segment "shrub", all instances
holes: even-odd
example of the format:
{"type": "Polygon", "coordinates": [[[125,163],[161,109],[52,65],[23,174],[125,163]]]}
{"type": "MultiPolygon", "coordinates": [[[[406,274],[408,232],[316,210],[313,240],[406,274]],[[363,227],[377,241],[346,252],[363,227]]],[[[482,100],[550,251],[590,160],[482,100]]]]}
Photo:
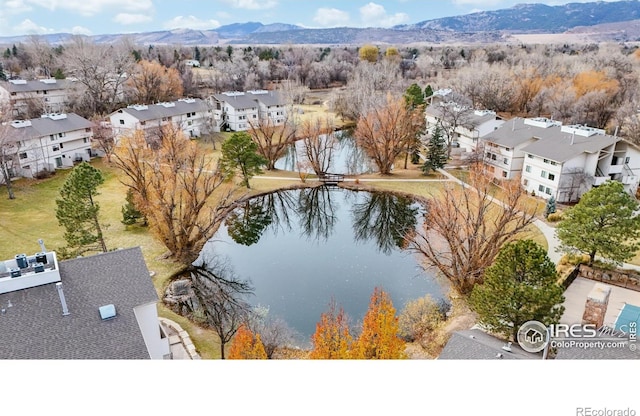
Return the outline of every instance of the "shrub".
{"type": "Polygon", "coordinates": [[[561,212],[555,212],[548,215],[547,220],[550,222],[557,222],[562,220],[563,218],[563,216],[561,212]]]}
{"type": "Polygon", "coordinates": [[[429,294],[424,297],[408,302],[399,317],[399,335],[404,339],[410,342],[421,339],[426,333],[432,331],[442,322],[446,319],[446,312],[449,308],[449,304],[434,301],[429,294]]]}

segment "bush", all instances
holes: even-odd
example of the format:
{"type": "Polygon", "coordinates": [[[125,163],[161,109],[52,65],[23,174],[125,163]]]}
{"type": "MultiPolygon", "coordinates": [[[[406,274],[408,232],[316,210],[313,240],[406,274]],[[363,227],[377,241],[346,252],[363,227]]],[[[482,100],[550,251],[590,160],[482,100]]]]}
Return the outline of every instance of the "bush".
{"type": "Polygon", "coordinates": [[[404,309],[399,316],[399,335],[408,342],[412,342],[421,339],[426,333],[434,330],[441,323],[445,321],[449,305],[445,302],[436,302],[429,294],[424,297],[408,302],[404,309]]]}
{"type": "Polygon", "coordinates": [[[571,253],[563,255],[559,262],[560,265],[571,265],[575,266],[581,263],[589,263],[589,257],[587,254],[571,253]]]}
{"type": "Polygon", "coordinates": [[[563,216],[561,212],[556,212],[548,215],[547,220],[550,222],[557,222],[562,220],[563,218],[563,216]]]}
{"type": "Polygon", "coordinates": [[[52,177],[55,173],[55,171],[52,171],[45,169],[42,170],[37,172],[34,176],[35,179],[46,179],[52,177]]]}

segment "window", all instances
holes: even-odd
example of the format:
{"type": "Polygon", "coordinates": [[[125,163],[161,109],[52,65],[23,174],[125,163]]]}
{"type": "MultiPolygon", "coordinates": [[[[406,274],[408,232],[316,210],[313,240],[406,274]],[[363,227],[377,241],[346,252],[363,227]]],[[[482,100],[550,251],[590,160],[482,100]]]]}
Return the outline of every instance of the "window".
{"type": "Polygon", "coordinates": [[[20,153],[19,156],[20,159],[26,159],[28,156],[26,152],[22,152],[24,153],[20,153]]]}
{"type": "Polygon", "coordinates": [[[533,155],[529,154],[527,154],[528,159],[529,158],[533,158],[533,155]]]}
{"type": "Polygon", "coordinates": [[[541,177],[545,178],[546,180],[547,176],[547,172],[543,170],[541,173],[541,177]]]}
{"type": "Polygon", "coordinates": [[[65,133],[64,132],[60,132],[58,136],[61,138],[65,137],[65,133]]]}
{"type": "Polygon", "coordinates": [[[59,145],[60,149],[63,149],[64,147],[63,143],[60,143],[59,145]]]}
{"type": "Polygon", "coordinates": [[[524,178],[526,179],[523,179],[523,185],[526,186],[528,185],[528,179],[524,178]]]}
{"type": "Polygon", "coordinates": [[[544,192],[545,187],[543,185],[539,185],[538,189],[539,189],[540,192],[544,192]]]}
{"type": "Polygon", "coordinates": [[[59,146],[55,146],[55,144],[52,148],[52,151],[58,151],[60,150],[59,146]]]}
{"type": "Polygon", "coordinates": [[[502,177],[505,178],[507,177],[507,171],[502,171],[502,177]]]}
{"type": "Polygon", "coordinates": [[[83,143],[87,143],[88,139],[89,138],[85,137],[83,139],[83,143]]]}
{"type": "Polygon", "coordinates": [[[629,164],[630,162],[630,157],[625,157],[625,164],[629,164]]]}
{"type": "Polygon", "coordinates": [[[508,165],[509,163],[509,159],[507,158],[503,158],[503,164],[508,165]]]}
{"type": "Polygon", "coordinates": [[[551,189],[548,187],[545,188],[545,193],[549,195],[551,195],[551,189]]]}
{"type": "Polygon", "coordinates": [[[146,125],[146,121],[141,121],[140,124],[141,125],[143,126],[146,125]]]}
{"type": "Polygon", "coordinates": [[[555,166],[558,164],[554,161],[550,161],[550,163],[549,161],[550,165],[555,166]]]}
{"type": "Polygon", "coordinates": [[[189,118],[191,117],[191,113],[187,113],[186,115],[188,119],[189,118]]]}
{"type": "Polygon", "coordinates": [[[555,177],[555,175],[550,173],[548,174],[548,178],[550,181],[554,181],[555,177]]]}
{"type": "Polygon", "coordinates": [[[525,168],[525,170],[527,173],[531,173],[531,167],[530,165],[526,165],[525,168]]]}
{"type": "Polygon", "coordinates": [[[495,154],[491,154],[491,159],[495,161],[496,159],[497,161],[497,158],[495,154]]]}
{"type": "Polygon", "coordinates": [[[547,159],[543,159],[543,162],[548,164],[549,162],[549,160],[547,159]]]}
{"type": "Polygon", "coordinates": [[[56,137],[56,136],[52,134],[51,136],[50,134],[50,139],[51,141],[55,141],[56,137]]]}
{"type": "Polygon", "coordinates": [[[120,125],[124,125],[125,123],[126,122],[122,119],[119,120],[120,125]]]}
{"type": "Polygon", "coordinates": [[[190,120],[187,122],[190,127],[192,125],[192,121],[190,120]]]}
{"type": "Polygon", "coordinates": [[[85,128],[85,132],[91,132],[91,128],[85,128]]]}

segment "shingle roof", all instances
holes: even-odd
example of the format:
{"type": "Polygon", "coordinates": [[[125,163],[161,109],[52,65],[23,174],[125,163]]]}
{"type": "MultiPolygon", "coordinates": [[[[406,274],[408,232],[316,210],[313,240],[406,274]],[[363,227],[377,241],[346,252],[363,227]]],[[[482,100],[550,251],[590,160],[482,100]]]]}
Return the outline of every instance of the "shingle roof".
{"type": "Polygon", "coordinates": [[[587,137],[562,131],[562,127],[558,125],[545,128],[527,124],[525,119],[517,117],[504,123],[501,127],[483,137],[483,141],[497,144],[504,147],[511,148],[525,144],[522,150],[527,153],[561,163],[571,159],[583,153],[592,153],[597,152],[617,142],[620,138],[608,135],[597,134],[587,137]]]}
{"type": "Polygon", "coordinates": [[[240,109],[257,108],[258,104],[255,100],[253,95],[250,96],[246,94],[240,95],[236,94],[230,95],[224,94],[213,94],[214,98],[221,102],[224,102],[236,109],[240,109]]]}
{"type": "Polygon", "coordinates": [[[62,306],[54,283],[0,295],[0,305],[5,308],[9,300],[13,306],[0,316],[0,359],[150,359],[134,313],[134,307],[157,302],[158,298],[140,249],[137,247],[59,262],[60,271],[63,288],[70,315],[62,317],[62,306]],[[97,308],[109,304],[115,305],[117,317],[102,322],[97,308]]]}
{"type": "Polygon", "coordinates": [[[267,91],[263,93],[255,93],[250,91],[247,92],[247,96],[252,98],[262,103],[268,107],[279,105],[284,105],[285,103],[283,98],[278,91],[267,91]]]}
{"type": "Polygon", "coordinates": [[[29,120],[32,125],[18,128],[14,127],[10,130],[10,135],[16,140],[22,140],[32,138],[37,138],[59,133],[92,128],[92,123],[88,120],[74,113],[70,113],[65,115],[67,117],[54,120],[48,117],[37,118],[29,120]]]}
{"type": "Polygon", "coordinates": [[[510,345],[511,353],[502,348],[507,343],[478,329],[455,331],[454,332],[437,359],[540,359],[543,357],[539,354],[533,354],[525,351],[515,344],[510,345]]]}
{"type": "Polygon", "coordinates": [[[68,88],[72,82],[72,81],[64,79],[56,80],[54,82],[43,82],[40,80],[30,80],[23,84],[17,84],[10,82],[2,82],[0,85],[6,90],[10,92],[26,92],[46,91],[57,90],[62,90],[68,88]]]}
{"type": "Polygon", "coordinates": [[[134,106],[123,108],[118,112],[125,112],[131,115],[140,121],[159,120],[166,117],[170,117],[182,115],[192,112],[202,112],[207,110],[207,105],[202,99],[194,99],[190,100],[180,100],[171,102],[171,105],[154,104],[141,107],[137,107],[145,109],[138,109],[134,106]]]}
{"type": "MultiPolygon", "coordinates": [[[[483,111],[476,112],[476,110],[468,110],[468,115],[465,115],[465,121],[469,120],[468,121],[472,123],[476,126],[479,126],[484,123],[496,119],[496,114],[492,112],[483,111]]],[[[435,104],[433,105],[429,105],[425,110],[426,113],[435,117],[443,117],[443,106],[439,104],[435,104]]]]}

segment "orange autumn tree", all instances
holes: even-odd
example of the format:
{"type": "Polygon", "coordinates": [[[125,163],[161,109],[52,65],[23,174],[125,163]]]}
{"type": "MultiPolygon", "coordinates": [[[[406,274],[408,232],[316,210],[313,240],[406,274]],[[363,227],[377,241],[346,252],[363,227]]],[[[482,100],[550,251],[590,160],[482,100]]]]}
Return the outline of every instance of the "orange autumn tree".
{"type": "Polygon", "coordinates": [[[369,308],[364,318],[362,332],[355,344],[352,358],[361,359],[398,359],[405,358],[405,342],[398,337],[399,326],[396,311],[388,294],[381,289],[376,287],[371,297],[369,308]]]}
{"type": "Polygon", "coordinates": [[[350,358],[349,355],[352,343],[352,338],[349,331],[347,317],[343,309],[338,309],[334,300],[332,300],[329,306],[329,311],[321,315],[320,322],[317,323],[315,332],[312,337],[313,349],[310,355],[310,359],[345,359],[350,358]]]}
{"type": "Polygon", "coordinates": [[[267,355],[259,334],[255,334],[244,325],[241,325],[235,335],[232,342],[228,355],[228,359],[267,359],[267,355]]]}

